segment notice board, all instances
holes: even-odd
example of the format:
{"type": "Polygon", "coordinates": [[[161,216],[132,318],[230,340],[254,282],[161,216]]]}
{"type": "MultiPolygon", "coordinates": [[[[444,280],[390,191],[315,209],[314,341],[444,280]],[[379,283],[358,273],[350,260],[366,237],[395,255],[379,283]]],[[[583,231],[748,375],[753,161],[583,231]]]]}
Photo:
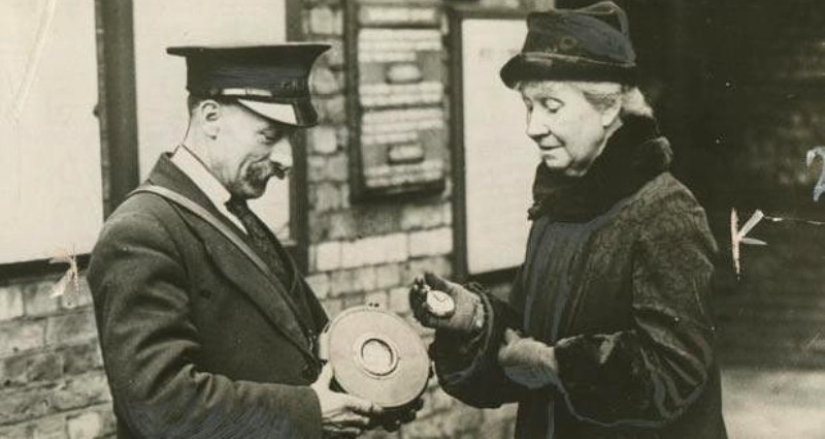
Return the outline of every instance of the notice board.
{"type": "Polygon", "coordinates": [[[523,262],[529,225],[527,211],[531,204],[531,187],[539,157],[535,146],[525,132],[526,111],[520,95],[503,84],[499,77],[499,71],[509,58],[518,53],[526,35],[525,16],[520,12],[457,8],[450,12],[452,67],[452,115],[453,177],[455,184],[454,211],[455,224],[454,231],[456,273],[460,278],[516,268],[523,262]]]}
{"type": "Polygon", "coordinates": [[[445,70],[442,53],[441,10],[436,2],[415,2],[400,4],[358,2],[354,0],[347,3],[346,18],[346,71],[349,88],[347,113],[350,136],[350,181],[353,198],[357,200],[396,199],[400,196],[437,193],[444,189],[446,176],[444,153],[447,141],[443,78],[445,70]]]}

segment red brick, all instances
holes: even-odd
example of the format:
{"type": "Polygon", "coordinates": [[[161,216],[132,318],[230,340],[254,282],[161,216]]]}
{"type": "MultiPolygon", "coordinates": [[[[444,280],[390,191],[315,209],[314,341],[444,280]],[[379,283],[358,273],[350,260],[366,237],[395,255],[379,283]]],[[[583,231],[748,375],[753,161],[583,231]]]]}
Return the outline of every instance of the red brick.
{"type": "MultiPolygon", "coordinates": [[[[318,154],[325,155],[335,153],[338,149],[339,142],[336,128],[331,125],[322,125],[312,128],[309,133],[308,141],[312,146],[312,151],[318,154]]],[[[314,181],[312,177],[312,170],[310,169],[310,173],[309,180],[314,181]]],[[[312,167],[312,160],[316,156],[312,156],[310,159],[310,167],[312,167]]]]}
{"type": "MultiPolygon", "coordinates": [[[[308,182],[315,183],[327,181],[336,182],[347,182],[348,176],[348,159],[346,154],[337,154],[322,156],[311,156],[308,160],[308,182]]],[[[331,141],[335,142],[334,133],[331,141]]]]}
{"type": "Polygon", "coordinates": [[[93,341],[78,345],[66,347],[60,351],[63,358],[64,373],[68,375],[75,375],[102,368],[103,364],[102,357],[97,339],[93,341]]]}
{"type": "Polygon", "coordinates": [[[311,33],[324,35],[333,34],[336,28],[335,23],[335,13],[330,7],[315,7],[310,12],[309,29],[311,33]]]}
{"type": "Polygon", "coordinates": [[[93,312],[89,307],[78,312],[74,312],[67,314],[50,317],[48,320],[46,339],[48,345],[61,345],[71,343],[86,341],[93,339],[96,335],[96,327],[93,312]]]}
{"type": "Polygon", "coordinates": [[[7,427],[0,427],[0,439],[29,439],[31,438],[28,426],[22,425],[14,425],[7,427]]]}
{"type": "Polygon", "coordinates": [[[333,124],[342,124],[346,123],[346,103],[343,96],[332,96],[334,97],[313,99],[313,102],[319,115],[319,122],[333,124]]]}
{"type": "Polygon", "coordinates": [[[412,260],[408,262],[406,271],[402,280],[402,283],[406,285],[411,284],[415,277],[422,274],[426,271],[430,271],[449,280],[452,270],[452,265],[449,259],[443,256],[438,256],[436,257],[432,257],[412,260]]]}
{"type": "Polygon", "coordinates": [[[315,212],[322,212],[340,209],[343,203],[340,185],[331,183],[319,183],[310,187],[309,200],[311,209],[315,212]]]}
{"type": "Polygon", "coordinates": [[[0,425],[15,423],[44,416],[54,412],[51,400],[51,396],[54,391],[53,387],[41,386],[5,392],[0,400],[0,425]]]}
{"type": "Polygon", "coordinates": [[[377,277],[377,288],[385,288],[396,287],[401,284],[401,274],[403,270],[403,264],[388,264],[376,267],[377,277]]]}
{"type": "Polygon", "coordinates": [[[359,223],[352,211],[341,211],[330,214],[330,219],[329,230],[328,228],[329,239],[351,239],[358,234],[358,223],[359,223]]]}
{"type": "Polygon", "coordinates": [[[409,204],[402,207],[401,224],[401,228],[406,231],[428,229],[444,225],[446,223],[444,214],[445,212],[444,204],[441,203],[437,204],[429,204],[425,205],[409,204]]]}
{"type": "Polygon", "coordinates": [[[66,424],[64,416],[60,415],[50,417],[41,419],[30,423],[30,430],[32,439],[66,439],[66,424]]]}
{"type": "Polygon", "coordinates": [[[13,286],[0,288],[0,321],[4,321],[14,319],[24,315],[23,296],[21,291],[18,287],[13,286]]]}
{"type": "Polygon", "coordinates": [[[110,435],[116,432],[117,425],[115,416],[113,410],[112,406],[109,404],[99,409],[103,422],[103,431],[104,435],[110,435]]]}
{"type": "Polygon", "coordinates": [[[322,306],[330,319],[332,319],[340,313],[344,308],[343,299],[327,299],[322,302],[322,306]]]}
{"type": "Polygon", "coordinates": [[[332,273],[330,282],[331,286],[330,296],[334,297],[351,293],[373,291],[375,288],[377,278],[375,268],[370,266],[349,270],[337,271],[332,273]]]}
{"type": "Polygon", "coordinates": [[[346,310],[354,307],[361,306],[365,305],[365,298],[363,294],[357,294],[353,295],[347,296],[343,298],[343,306],[344,310],[346,310]]]}
{"type": "Polygon", "coordinates": [[[311,87],[313,96],[318,96],[331,95],[341,93],[342,87],[335,75],[330,69],[319,65],[319,66],[313,69],[311,77],[311,87]]]}
{"type": "Polygon", "coordinates": [[[441,228],[412,232],[409,236],[409,251],[411,257],[444,255],[451,253],[453,249],[453,242],[452,229],[448,227],[439,227],[441,228]]]}
{"type": "Polygon", "coordinates": [[[18,321],[0,323],[0,357],[41,347],[44,345],[45,326],[45,322],[41,320],[37,320],[31,321],[24,320],[18,321]]]}
{"type": "Polygon", "coordinates": [[[87,373],[86,374],[67,379],[62,385],[58,387],[52,396],[54,405],[58,410],[67,410],[85,407],[110,401],[111,397],[105,376],[103,371],[87,373]]]}
{"type": "Polygon", "coordinates": [[[26,315],[31,316],[41,316],[53,314],[59,309],[59,299],[51,297],[54,281],[48,282],[40,282],[27,285],[24,289],[24,302],[26,315]]]}
{"type": "Polygon", "coordinates": [[[100,413],[96,412],[87,412],[78,416],[70,417],[67,422],[68,432],[69,439],[93,439],[101,437],[104,431],[104,421],[100,413]]]}
{"type": "Polygon", "coordinates": [[[392,289],[389,293],[389,304],[390,310],[396,313],[403,314],[410,312],[409,299],[409,287],[401,287],[392,289]]]}
{"type": "Polygon", "coordinates": [[[12,387],[19,386],[34,382],[43,381],[52,381],[61,378],[63,368],[61,355],[51,352],[37,353],[27,355],[15,356],[4,359],[0,364],[0,388],[5,387],[12,387]]]}
{"type": "Polygon", "coordinates": [[[343,44],[343,40],[340,38],[328,38],[330,37],[324,39],[324,43],[329,44],[333,46],[324,54],[323,58],[326,62],[328,66],[335,68],[340,68],[344,66],[345,62],[345,57],[343,44]]]}
{"type": "Polygon", "coordinates": [[[322,273],[306,277],[306,281],[311,288],[316,297],[320,299],[325,299],[329,294],[330,288],[329,275],[322,273]]]}
{"type": "Polygon", "coordinates": [[[358,230],[357,238],[398,233],[400,232],[401,212],[396,205],[384,204],[382,205],[361,205],[355,213],[358,230]]]}

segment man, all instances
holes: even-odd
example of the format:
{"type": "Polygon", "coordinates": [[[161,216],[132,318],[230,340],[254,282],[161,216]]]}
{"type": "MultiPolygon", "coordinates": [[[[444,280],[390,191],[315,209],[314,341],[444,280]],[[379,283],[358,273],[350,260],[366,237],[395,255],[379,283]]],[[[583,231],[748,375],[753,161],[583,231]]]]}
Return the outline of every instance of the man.
{"type": "Polygon", "coordinates": [[[522,266],[517,274],[508,304],[476,288],[468,289],[428,273],[415,284],[410,296],[413,313],[423,325],[437,329],[431,352],[444,391],[476,407],[497,407],[508,402],[519,404],[515,436],[521,439],[726,439],[719,372],[716,360],[709,297],[716,246],[703,210],[688,189],[668,172],[672,154],[668,140],[659,133],[652,111],[636,85],[635,56],[624,11],[611,1],[604,1],[578,10],[553,9],[528,15],[524,47],[499,72],[503,83],[520,94],[525,104],[526,134],[536,143],[537,163],[529,218],[533,221],[522,266]],[[434,313],[429,305],[429,287],[448,293],[454,305],[451,315],[434,313]]]}
{"type": "Polygon", "coordinates": [[[187,60],[190,119],[186,137],[173,153],[161,156],[145,183],[108,218],[92,255],[88,276],[93,295],[102,353],[113,398],[118,438],[318,438],[335,434],[358,435],[382,410],[368,401],[329,390],[333,372],[328,365],[322,368],[314,349],[318,333],[328,321],[323,309],[276,238],[248,208],[245,201],[262,196],[270,177],[283,178],[293,163],[289,136],[299,129],[314,125],[318,119],[309,99],[308,76],[314,60],[329,47],[315,43],[271,46],[210,48],[188,47],[169,48],[169,54],[184,56],[187,60]]]}

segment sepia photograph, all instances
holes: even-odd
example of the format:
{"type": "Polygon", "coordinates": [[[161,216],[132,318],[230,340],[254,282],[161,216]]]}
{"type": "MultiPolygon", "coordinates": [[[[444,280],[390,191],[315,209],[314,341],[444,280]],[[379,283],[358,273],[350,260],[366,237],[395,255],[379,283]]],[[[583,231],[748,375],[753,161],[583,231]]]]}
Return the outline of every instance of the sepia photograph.
{"type": "Polygon", "coordinates": [[[0,0],[0,439],[471,439],[825,439],[825,10],[825,3],[813,0],[99,0],[0,0]]]}

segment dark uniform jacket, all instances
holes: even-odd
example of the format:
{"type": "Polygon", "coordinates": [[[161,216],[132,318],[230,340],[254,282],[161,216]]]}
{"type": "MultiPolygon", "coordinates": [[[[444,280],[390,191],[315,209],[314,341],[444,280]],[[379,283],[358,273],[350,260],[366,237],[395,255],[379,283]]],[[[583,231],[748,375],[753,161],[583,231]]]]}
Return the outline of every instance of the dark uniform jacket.
{"type": "MultiPolygon", "coordinates": [[[[320,406],[314,391],[308,386],[316,379],[320,367],[312,347],[314,337],[328,320],[317,299],[276,242],[285,267],[293,267],[287,280],[262,271],[222,234],[199,217],[158,195],[140,192],[127,199],[107,220],[91,258],[88,277],[93,297],[104,362],[113,398],[119,438],[318,438],[322,437],[320,406]]],[[[248,239],[227,217],[222,217],[196,185],[164,155],[151,173],[147,182],[174,190],[209,210],[243,239],[248,239]]]]}
{"type": "Polygon", "coordinates": [[[722,416],[720,384],[714,349],[714,328],[708,303],[716,247],[703,211],[689,191],[666,170],[671,154],[667,141],[659,135],[652,120],[631,118],[610,140],[606,148],[582,180],[572,182],[549,175],[540,166],[534,188],[536,204],[531,211],[534,220],[524,260],[508,304],[485,295],[489,312],[485,335],[473,350],[462,353],[460,337],[440,331],[432,348],[440,381],[447,392],[470,404],[482,407],[495,407],[507,402],[519,402],[516,437],[535,439],[722,439],[727,436],[722,416]],[[496,361],[504,326],[512,327],[554,348],[558,364],[557,383],[532,391],[508,379],[496,361]]]}

